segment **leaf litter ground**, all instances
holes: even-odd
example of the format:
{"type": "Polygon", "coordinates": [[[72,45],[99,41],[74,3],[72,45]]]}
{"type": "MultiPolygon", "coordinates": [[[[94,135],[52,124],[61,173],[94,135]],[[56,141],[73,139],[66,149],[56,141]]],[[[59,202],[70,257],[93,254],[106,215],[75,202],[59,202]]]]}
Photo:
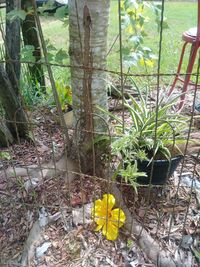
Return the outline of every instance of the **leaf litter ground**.
{"type": "MultiPolygon", "coordinates": [[[[86,225],[78,224],[69,219],[71,211],[93,201],[107,191],[104,183],[96,180],[92,180],[84,176],[82,182],[75,180],[70,189],[61,177],[45,180],[36,188],[27,192],[24,187],[24,181],[22,177],[8,179],[3,176],[0,180],[1,211],[0,216],[0,238],[1,248],[0,257],[3,265],[9,259],[14,258],[22,251],[24,243],[34,222],[38,216],[38,210],[42,205],[53,215],[62,208],[66,213],[65,220],[61,219],[45,228],[42,239],[35,247],[40,248],[44,244],[49,244],[44,253],[40,257],[36,257],[36,251],[31,264],[38,267],[49,266],[125,266],[125,262],[131,262],[133,266],[154,266],[146,257],[142,251],[138,248],[136,240],[127,233],[121,233],[119,239],[115,242],[110,242],[102,238],[101,234],[93,232],[95,227],[92,222],[86,225]]],[[[160,243],[161,247],[167,249],[174,255],[183,236],[191,236],[196,249],[198,249],[200,228],[199,223],[199,198],[196,191],[191,191],[189,186],[182,185],[177,195],[176,191],[180,167],[164,188],[153,188],[148,199],[148,189],[144,187],[138,189],[138,195],[127,185],[119,186],[122,190],[126,204],[134,215],[144,226],[147,231],[160,243]],[[169,234],[170,224],[172,229],[169,234]]],[[[1,159],[1,169],[11,166],[25,166],[49,161],[52,157],[52,150],[55,156],[62,154],[64,143],[60,129],[51,113],[47,109],[33,114],[36,125],[34,129],[34,141],[25,141],[18,145],[11,146],[7,151],[10,155],[10,159],[1,159]]],[[[187,157],[183,173],[191,177],[194,163],[199,158],[193,157],[187,157]]],[[[198,161],[195,172],[195,178],[199,181],[200,166],[198,161]]],[[[183,256],[190,257],[190,249],[185,247],[183,256]]],[[[193,266],[197,266],[194,255],[192,255],[193,266]]]]}
{"type": "Polygon", "coordinates": [[[63,153],[64,143],[59,125],[54,120],[52,115],[47,109],[34,113],[34,119],[36,123],[33,128],[34,140],[26,141],[14,145],[7,149],[1,150],[10,154],[9,160],[2,158],[1,162],[0,191],[0,242],[1,246],[0,253],[0,266],[4,267],[8,260],[15,260],[23,250],[25,242],[34,223],[38,217],[38,211],[41,207],[45,207],[46,211],[50,214],[54,214],[59,211],[62,211],[63,216],[53,224],[47,226],[44,231],[40,240],[34,244],[35,248],[33,257],[30,265],[39,267],[50,266],[70,266],[68,267],[77,266],[98,266],[102,267],[111,266],[125,266],[125,263],[132,262],[133,266],[153,266],[136,244],[136,240],[127,233],[121,232],[118,240],[114,242],[108,241],[103,238],[101,234],[94,231],[95,226],[92,221],[87,224],[79,223],[81,220],[81,215],[75,220],[71,214],[78,209],[88,203],[92,203],[96,199],[101,197],[106,191],[106,187],[104,182],[83,176],[82,181],[76,179],[69,187],[62,177],[58,176],[51,179],[45,179],[34,188],[31,188],[27,191],[24,185],[28,181],[28,177],[8,178],[3,174],[3,170],[8,167],[27,166],[40,163],[48,162],[52,157],[52,150],[55,157],[63,153]]]}

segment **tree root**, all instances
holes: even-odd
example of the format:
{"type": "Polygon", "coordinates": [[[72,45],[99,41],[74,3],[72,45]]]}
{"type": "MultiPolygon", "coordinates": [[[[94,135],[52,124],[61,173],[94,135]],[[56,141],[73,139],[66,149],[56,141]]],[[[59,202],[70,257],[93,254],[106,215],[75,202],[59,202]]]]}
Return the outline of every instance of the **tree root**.
{"type": "Polygon", "coordinates": [[[61,213],[59,212],[58,212],[53,215],[48,215],[44,209],[44,208],[40,210],[39,217],[39,218],[33,225],[31,229],[27,239],[24,245],[24,248],[22,254],[21,254],[14,260],[10,260],[6,263],[4,263],[4,267],[15,267],[19,266],[22,267],[26,267],[30,266],[32,258],[34,257],[34,252],[36,243],[40,241],[42,237],[42,234],[46,226],[56,221],[61,217],[61,213]]]}
{"type": "Polygon", "coordinates": [[[73,181],[76,176],[75,174],[78,171],[77,164],[75,161],[63,154],[61,158],[56,162],[51,161],[47,164],[37,165],[32,165],[24,167],[10,167],[7,169],[0,172],[0,177],[5,177],[5,176],[9,178],[12,177],[27,177],[31,180],[33,178],[37,178],[39,182],[40,181],[41,181],[45,178],[49,178],[57,176],[62,174],[65,180],[65,181],[69,183],[73,181]]]}
{"type": "Polygon", "coordinates": [[[175,262],[168,252],[161,250],[161,249],[157,242],[151,237],[145,229],[142,229],[142,227],[137,220],[133,217],[125,204],[121,193],[115,184],[111,184],[111,192],[116,198],[117,205],[125,212],[126,218],[125,228],[133,235],[138,237],[138,243],[140,247],[150,260],[158,267],[169,267],[186,266],[181,263],[179,263],[175,262]]]}
{"type": "MultiPolygon", "coordinates": [[[[129,210],[125,204],[123,200],[122,194],[115,184],[112,183],[110,187],[110,191],[115,196],[117,204],[126,214],[126,219],[125,228],[132,234],[138,238],[138,243],[141,248],[150,260],[158,267],[177,267],[179,266],[184,267],[188,267],[192,265],[186,265],[180,258],[175,260],[168,252],[161,249],[159,245],[148,233],[131,214],[129,210]]],[[[56,164],[56,169],[52,169],[52,162],[42,167],[47,168],[43,170],[37,166],[24,168],[15,168],[15,176],[28,176],[33,178],[38,177],[42,178],[42,175],[46,177],[53,176],[59,172],[63,172],[65,175],[65,179],[69,184],[73,181],[75,177],[74,173],[78,172],[76,162],[65,157],[62,157],[56,164]],[[50,167],[51,165],[51,169],[47,169],[50,167]]],[[[31,247],[32,239],[32,232],[37,233],[37,237],[41,233],[41,229],[36,221],[30,233],[26,243],[25,248],[31,247]]],[[[25,264],[27,261],[28,254],[30,254],[30,249],[27,249],[27,251],[23,257],[21,263],[25,264]]],[[[6,172],[8,176],[9,175],[13,175],[13,169],[9,168],[6,172]]],[[[104,174],[102,177],[106,177],[104,174]]],[[[27,266],[25,265],[19,265],[22,266],[27,266]]],[[[10,264],[6,266],[11,266],[10,264]]]]}

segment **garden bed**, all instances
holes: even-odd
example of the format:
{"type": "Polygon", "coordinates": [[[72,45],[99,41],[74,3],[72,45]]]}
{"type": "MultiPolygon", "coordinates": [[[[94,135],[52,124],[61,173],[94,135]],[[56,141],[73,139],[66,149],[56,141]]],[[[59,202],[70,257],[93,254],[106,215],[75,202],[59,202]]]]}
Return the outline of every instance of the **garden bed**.
{"type": "Polygon", "coordinates": [[[133,238],[127,233],[122,233],[118,241],[114,242],[105,240],[100,233],[94,232],[95,226],[93,222],[83,225],[73,221],[73,212],[88,203],[92,203],[95,199],[100,198],[106,190],[105,180],[97,180],[91,177],[83,177],[74,181],[69,188],[62,176],[58,176],[46,179],[33,188],[30,187],[29,182],[30,177],[6,177],[3,170],[11,166],[14,168],[41,164],[47,162],[54,157],[59,157],[63,152],[64,143],[59,125],[54,121],[54,117],[51,112],[45,109],[45,110],[34,112],[33,117],[35,124],[33,128],[34,143],[25,141],[19,144],[15,144],[8,149],[1,150],[9,154],[2,154],[8,158],[2,158],[0,182],[1,209],[0,222],[0,241],[1,245],[0,258],[0,266],[4,267],[9,261],[12,263],[20,262],[20,256],[24,249],[25,244],[31,230],[38,217],[39,210],[43,207],[50,214],[55,214],[61,211],[64,215],[52,224],[46,226],[42,234],[42,238],[35,243],[35,247],[34,256],[31,261],[31,267],[36,265],[39,267],[52,266],[124,266],[125,262],[134,262],[144,266],[153,266],[136,244],[133,238]],[[42,251],[47,244],[46,251],[40,256],[36,257],[36,248],[42,251]],[[54,154],[52,151],[52,141],[55,149],[54,154]]]}
{"type": "Polygon", "coordinates": [[[83,213],[76,215],[86,203],[92,203],[96,198],[100,198],[106,189],[105,181],[97,180],[90,177],[83,177],[83,180],[78,179],[73,182],[69,189],[62,177],[55,177],[57,178],[45,180],[42,185],[27,193],[25,188],[20,187],[16,180],[11,180],[9,186],[10,194],[6,193],[9,190],[1,190],[6,194],[2,194],[1,201],[1,223],[2,225],[0,233],[1,249],[1,259],[0,266],[4,267],[8,261],[12,262],[10,266],[15,266],[16,262],[20,262],[20,256],[24,249],[26,241],[33,226],[38,217],[38,212],[41,207],[45,207],[48,214],[55,214],[61,212],[62,216],[55,222],[46,226],[42,233],[40,239],[33,242],[34,248],[34,255],[31,259],[30,267],[35,265],[39,267],[50,266],[56,266],[60,267],[69,266],[87,266],[85,267],[94,266],[115,266],[123,266],[129,262],[135,262],[136,266],[153,266],[136,244],[136,240],[127,232],[121,232],[119,239],[114,242],[108,241],[102,237],[101,233],[94,232],[95,225],[92,221],[82,224],[82,219],[83,213]],[[10,203],[13,203],[12,208],[10,203]]]}
{"type": "MultiPolygon", "coordinates": [[[[29,179],[20,177],[9,179],[1,175],[0,180],[1,208],[1,229],[0,234],[2,267],[8,259],[15,259],[22,252],[25,241],[34,222],[38,217],[38,211],[40,207],[45,207],[50,214],[54,214],[62,209],[67,213],[66,217],[71,230],[66,230],[65,223],[62,218],[46,228],[42,239],[37,244],[37,248],[49,241],[49,246],[45,253],[39,259],[33,258],[33,264],[37,261],[39,266],[79,266],[84,261],[85,266],[96,266],[93,264],[100,264],[97,266],[124,266],[124,262],[135,262],[135,266],[154,266],[136,244],[138,239],[133,240],[128,233],[122,231],[119,238],[116,242],[110,242],[105,240],[100,233],[94,233],[94,223],[86,225],[75,225],[70,222],[71,211],[92,202],[106,192],[108,187],[104,181],[85,176],[74,181],[69,188],[63,178],[58,176],[53,179],[46,179],[37,187],[27,192],[24,184],[29,179]],[[93,255],[93,259],[89,256],[88,251],[93,255]],[[73,247],[69,244],[74,240],[73,247]]],[[[180,170],[180,166],[175,174],[164,187],[152,187],[150,195],[148,187],[139,187],[137,195],[129,185],[119,183],[118,187],[128,208],[137,220],[158,243],[164,249],[176,256],[178,246],[183,236],[191,236],[198,245],[199,225],[199,196],[187,186],[181,185],[177,195],[176,193],[180,170]]],[[[49,110],[35,112],[33,116],[36,123],[33,129],[34,143],[25,141],[20,144],[11,146],[9,150],[2,150],[9,152],[10,158],[1,160],[2,170],[9,166],[25,166],[47,162],[54,157],[56,158],[63,153],[64,143],[59,125],[55,122],[54,117],[49,110]]],[[[199,158],[187,157],[183,172],[190,176],[195,162],[199,158]]],[[[180,250],[187,261],[193,261],[192,266],[197,266],[194,254],[189,248],[180,250]]],[[[199,182],[200,166],[196,164],[195,177],[199,182]]],[[[188,106],[185,113],[189,113],[188,106]]],[[[125,113],[125,119],[129,119],[125,113]]]]}

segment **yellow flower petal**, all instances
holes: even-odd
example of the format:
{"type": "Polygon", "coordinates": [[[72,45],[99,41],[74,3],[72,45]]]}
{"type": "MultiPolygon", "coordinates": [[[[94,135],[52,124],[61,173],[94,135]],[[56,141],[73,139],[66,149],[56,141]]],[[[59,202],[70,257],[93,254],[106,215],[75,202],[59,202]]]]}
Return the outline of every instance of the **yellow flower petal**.
{"type": "Polygon", "coordinates": [[[150,59],[149,59],[145,61],[146,65],[150,67],[153,67],[154,65],[154,61],[150,59]]]}
{"type": "Polygon", "coordinates": [[[153,67],[154,65],[154,61],[151,59],[147,59],[141,58],[139,61],[139,62],[141,66],[145,66],[145,65],[149,67],[153,67]]]}
{"type": "Polygon", "coordinates": [[[115,240],[118,236],[118,227],[117,227],[113,224],[110,222],[109,222],[103,226],[103,232],[102,230],[103,235],[105,235],[108,240],[115,240]]]}
{"type": "Polygon", "coordinates": [[[92,216],[97,225],[96,229],[94,230],[98,231],[102,229],[102,232],[105,237],[109,240],[114,240],[118,237],[118,233],[119,229],[124,223],[126,219],[124,212],[120,209],[119,208],[115,209],[113,209],[113,208],[115,204],[115,199],[113,195],[111,194],[104,194],[102,200],[99,199],[95,201],[94,205],[92,209],[92,216]]]}
{"type": "Polygon", "coordinates": [[[106,218],[101,218],[95,217],[94,220],[97,224],[103,226],[106,222],[106,218]]]}
{"type": "Polygon", "coordinates": [[[98,225],[95,230],[96,231],[98,231],[102,229],[103,225],[98,225]]]}
{"type": "Polygon", "coordinates": [[[92,217],[98,216],[98,213],[101,211],[102,207],[102,202],[99,198],[98,200],[96,200],[93,207],[91,211],[92,217]]]}
{"type": "Polygon", "coordinates": [[[93,209],[97,209],[101,208],[102,204],[102,200],[99,199],[94,202],[94,206],[93,209]]]}
{"type": "Polygon", "coordinates": [[[122,227],[126,219],[126,217],[124,213],[121,209],[118,208],[111,211],[111,216],[110,220],[112,223],[113,224],[118,227],[120,227],[118,228],[122,227]]]}
{"type": "Polygon", "coordinates": [[[140,65],[143,66],[145,65],[145,62],[143,58],[142,57],[139,61],[140,65]]]}
{"type": "Polygon", "coordinates": [[[115,199],[113,195],[111,194],[104,194],[103,197],[102,204],[102,208],[109,212],[109,210],[110,212],[115,204],[115,199]]]}

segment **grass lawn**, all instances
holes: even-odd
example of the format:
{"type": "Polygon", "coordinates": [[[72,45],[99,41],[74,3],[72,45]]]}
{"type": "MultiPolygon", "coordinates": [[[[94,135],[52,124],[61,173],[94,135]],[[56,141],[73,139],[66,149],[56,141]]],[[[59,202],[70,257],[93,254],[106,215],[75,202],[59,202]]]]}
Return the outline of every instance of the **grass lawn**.
{"type": "MultiPolygon", "coordinates": [[[[181,41],[182,32],[196,25],[197,9],[197,3],[191,2],[166,2],[164,14],[167,18],[169,29],[163,31],[163,37],[162,47],[161,70],[162,73],[168,73],[175,72],[177,67],[178,62],[182,46],[182,39],[181,41]]],[[[62,22],[58,21],[53,17],[41,17],[42,24],[45,38],[50,40],[58,49],[63,48],[67,50],[68,48],[68,28],[63,26],[62,22]]],[[[156,24],[154,20],[154,15],[149,12],[147,14],[150,20],[146,25],[146,31],[148,35],[145,40],[144,45],[151,48],[157,56],[158,55],[159,35],[156,24]]],[[[111,1],[110,18],[110,22],[108,40],[108,49],[113,42],[113,41],[118,34],[118,2],[115,0],[111,1]]],[[[117,42],[108,57],[108,68],[112,70],[119,70],[119,43],[117,42]]],[[[139,73],[144,71],[139,68],[135,67],[133,70],[134,73],[139,73]]],[[[156,72],[157,65],[153,69],[149,69],[148,72],[156,72]]],[[[125,35],[124,40],[125,42],[125,35]]]]}
{"type": "MultiPolygon", "coordinates": [[[[161,58],[161,72],[166,73],[176,72],[178,62],[182,47],[182,33],[186,30],[192,27],[196,26],[197,14],[197,3],[187,2],[166,2],[165,7],[164,14],[167,19],[169,29],[165,29],[163,32],[162,53],[161,58]]],[[[154,15],[150,12],[148,12],[148,16],[150,20],[146,25],[146,31],[148,35],[145,40],[144,45],[152,49],[154,54],[158,55],[159,41],[159,33],[158,33],[154,15]]],[[[117,35],[118,31],[118,27],[117,6],[117,1],[112,1],[111,7],[111,11],[109,33],[109,42],[117,35]]],[[[118,47],[117,44],[112,53],[108,58],[108,65],[110,69],[116,69],[119,64],[119,58],[118,47]]],[[[133,70],[134,73],[137,73],[141,71],[140,69],[135,67],[133,70]]],[[[157,66],[155,66],[154,70],[150,69],[149,68],[149,72],[156,71],[157,66]]]]}

